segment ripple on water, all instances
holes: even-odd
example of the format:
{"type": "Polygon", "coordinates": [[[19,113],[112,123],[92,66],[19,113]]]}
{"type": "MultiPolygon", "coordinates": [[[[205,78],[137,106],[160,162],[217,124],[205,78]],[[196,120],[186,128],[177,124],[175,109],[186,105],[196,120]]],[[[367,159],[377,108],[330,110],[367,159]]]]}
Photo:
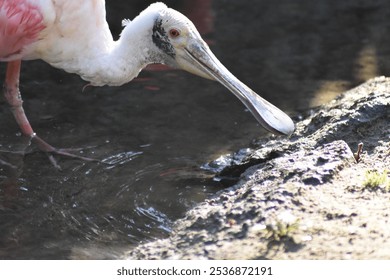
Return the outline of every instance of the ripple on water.
{"type": "Polygon", "coordinates": [[[105,168],[107,169],[111,169],[116,167],[127,163],[138,157],[140,155],[144,153],[140,151],[129,151],[127,152],[122,152],[108,157],[103,159],[102,162],[109,165],[105,168]]]}
{"type": "Polygon", "coordinates": [[[146,217],[151,220],[157,223],[158,224],[158,228],[163,230],[169,233],[172,229],[171,228],[171,222],[169,218],[163,213],[157,210],[153,207],[144,208],[139,206],[134,210],[140,215],[146,217]]]}

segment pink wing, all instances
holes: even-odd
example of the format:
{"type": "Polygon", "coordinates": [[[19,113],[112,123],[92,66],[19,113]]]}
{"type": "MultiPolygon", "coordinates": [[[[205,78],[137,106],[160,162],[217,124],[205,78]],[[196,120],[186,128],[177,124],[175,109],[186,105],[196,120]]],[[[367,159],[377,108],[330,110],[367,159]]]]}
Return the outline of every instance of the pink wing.
{"type": "Polygon", "coordinates": [[[38,39],[39,32],[45,28],[43,21],[43,16],[37,7],[25,0],[0,0],[0,60],[6,61],[9,60],[18,59],[18,55],[21,55],[24,47],[32,43],[38,39]]]}

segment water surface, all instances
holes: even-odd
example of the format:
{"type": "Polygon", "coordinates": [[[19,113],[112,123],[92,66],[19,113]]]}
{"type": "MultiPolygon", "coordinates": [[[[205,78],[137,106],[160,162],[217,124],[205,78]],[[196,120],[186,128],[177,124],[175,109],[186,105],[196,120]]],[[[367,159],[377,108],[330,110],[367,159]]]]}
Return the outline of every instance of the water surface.
{"type": "MultiPolygon", "coordinates": [[[[26,112],[36,132],[51,144],[62,148],[81,148],[83,155],[103,160],[104,164],[56,157],[63,170],[58,172],[43,154],[21,136],[7,105],[2,101],[0,105],[0,259],[29,259],[114,258],[138,243],[168,236],[173,222],[183,216],[186,211],[225,186],[212,180],[212,174],[201,168],[206,162],[249,145],[253,139],[264,136],[265,132],[239,101],[219,84],[176,70],[162,70],[155,67],[141,73],[137,80],[118,88],[87,88],[83,93],[82,88],[86,83],[76,76],[54,69],[40,61],[23,63],[21,87],[26,112]]],[[[340,3],[329,3],[334,1],[280,1],[276,4],[268,1],[242,2],[226,1],[196,1],[199,13],[193,12],[193,1],[167,1],[167,3],[190,16],[222,62],[246,84],[297,119],[300,113],[334,98],[338,93],[374,76],[389,73],[388,57],[389,45],[384,35],[388,29],[389,4],[384,1],[344,1],[340,3]]],[[[122,16],[132,18],[148,4],[143,1],[121,4],[108,1],[108,16],[113,30],[117,35],[122,16]]],[[[0,72],[4,77],[4,64],[0,72]]]]}

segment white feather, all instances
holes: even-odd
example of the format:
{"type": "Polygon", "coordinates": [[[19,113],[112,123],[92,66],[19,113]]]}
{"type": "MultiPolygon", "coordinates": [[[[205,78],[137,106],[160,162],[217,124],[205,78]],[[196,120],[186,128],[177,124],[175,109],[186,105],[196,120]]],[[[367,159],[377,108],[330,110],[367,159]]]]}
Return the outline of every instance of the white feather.
{"type": "Polygon", "coordinates": [[[39,40],[26,48],[24,60],[35,59],[41,59],[53,66],[71,73],[75,73],[95,86],[112,85],[121,85],[130,81],[149,63],[148,54],[154,46],[151,45],[151,32],[155,17],[168,9],[164,3],[156,3],[151,5],[132,21],[128,20],[123,20],[124,29],[119,40],[114,41],[106,20],[105,1],[99,0],[27,0],[38,6],[42,12],[46,28],[41,32],[39,40]]]}

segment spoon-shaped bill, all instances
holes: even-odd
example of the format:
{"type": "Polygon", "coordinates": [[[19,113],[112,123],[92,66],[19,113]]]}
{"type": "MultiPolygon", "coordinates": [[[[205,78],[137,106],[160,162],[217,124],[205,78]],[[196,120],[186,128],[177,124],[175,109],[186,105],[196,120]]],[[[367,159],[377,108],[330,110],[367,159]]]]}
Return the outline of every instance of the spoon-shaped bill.
{"type": "Polygon", "coordinates": [[[261,97],[240,81],[222,65],[205,43],[201,43],[196,41],[186,46],[183,58],[185,64],[181,67],[194,74],[207,78],[218,81],[231,91],[249,110],[263,127],[273,133],[285,135],[291,135],[295,128],[294,124],[290,117],[282,111],[261,97]]]}

